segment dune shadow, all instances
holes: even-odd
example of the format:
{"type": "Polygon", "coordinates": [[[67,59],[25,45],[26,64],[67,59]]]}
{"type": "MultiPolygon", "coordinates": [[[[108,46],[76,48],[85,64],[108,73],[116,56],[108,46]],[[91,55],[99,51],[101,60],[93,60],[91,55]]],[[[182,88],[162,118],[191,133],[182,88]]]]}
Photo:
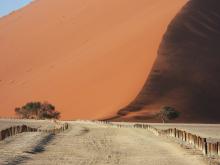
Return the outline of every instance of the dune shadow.
{"type": "MultiPolygon", "coordinates": [[[[158,55],[150,73],[142,89],[135,99],[130,104],[119,110],[117,114],[109,119],[116,120],[125,119],[136,120],[138,119],[133,116],[129,116],[128,114],[142,111],[154,110],[155,112],[159,112],[162,106],[170,106],[174,107],[182,113],[182,114],[178,120],[179,122],[220,123],[219,99],[220,87],[220,62],[220,50],[219,46],[220,40],[220,0],[214,0],[209,1],[205,0],[190,0],[179,12],[170,23],[164,35],[158,50],[158,55]]],[[[142,120],[142,116],[137,118],[142,120]]]]}

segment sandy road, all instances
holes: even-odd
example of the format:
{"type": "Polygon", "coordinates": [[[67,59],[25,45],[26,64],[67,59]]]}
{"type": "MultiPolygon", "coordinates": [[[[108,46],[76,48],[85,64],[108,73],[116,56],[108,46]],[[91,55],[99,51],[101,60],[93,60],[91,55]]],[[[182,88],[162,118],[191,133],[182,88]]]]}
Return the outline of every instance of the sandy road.
{"type": "MultiPolygon", "coordinates": [[[[122,128],[118,128],[110,126],[105,126],[92,123],[78,122],[72,122],[70,125],[70,129],[51,138],[44,145],[43,149],[39,152],[30,152],[30,149],[25,152],[27,158],[17,163],[17,164],[40,165],[46,164],[47,165],[119,165],[192,165],[203,165],[205,163],[200,155],[194,155],[190,152],[181,148],[180,146],[169,140],[158,137],[145,130],[140,129],[122,128]]],[[[19,157],[19,154],[18,154],[13,157],[19,157]]],[[[46,136],[41,135],[42,138],[46,136]]],[[[37,140],[33,140],[33,142],[37,140]]]]}

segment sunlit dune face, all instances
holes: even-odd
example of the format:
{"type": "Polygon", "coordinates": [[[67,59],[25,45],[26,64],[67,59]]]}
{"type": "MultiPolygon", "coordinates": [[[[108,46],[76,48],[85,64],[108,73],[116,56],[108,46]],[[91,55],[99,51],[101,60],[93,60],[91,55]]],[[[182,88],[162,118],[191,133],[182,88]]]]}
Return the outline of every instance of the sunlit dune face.
{"type": "Polygon", "coordinates": [[[0,20],[0,116],[10,116],[14,114],[14,107],[20,106],[29,101],[48,101],[55,105],[58,111],[61,111],[62,119],[92,119],[101,118],[114,115],[118,109],[128,104],[138,93],[141,89],[148,75],[156,56],[161,39],[169,23],[176,14],[188,0],[141,0],[137,1],[133,0],[64,0],[39,0],[26,7],[0,20]]]}

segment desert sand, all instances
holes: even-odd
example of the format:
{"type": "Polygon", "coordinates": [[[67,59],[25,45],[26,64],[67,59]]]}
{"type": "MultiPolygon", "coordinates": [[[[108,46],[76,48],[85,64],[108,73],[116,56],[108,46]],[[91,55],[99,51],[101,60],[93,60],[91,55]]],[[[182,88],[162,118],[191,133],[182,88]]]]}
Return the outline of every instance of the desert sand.
{"type": "Polygon", "coordinates": [[[51,136],[44,133],[23,133],[0,142],[0,164],[15,164],[36,165],[45,164],[58,165],[62,164],[67,165],[72,164],[79,165],[117,165],[115,164],[124,165],[140,165],[144,164],[163,165],[205,165],[205,162],[200,154],[191,150],[182,148],[177,144],[171,140],[162,137],[158,137],[143,129],[125,128],[118,128],[114,126],[105,125],[81,121],[77,121],[73,122],[69,122],[70,126],[70,129],[59,134],[51,136]]]}
{"type": "Polygon", "coordinates": [[[10,116],[14,114],[14,108],[22,105],[29,101],[48,101],[54,104],[61,113],[63,119],[71,119],[78,118],[93,119],[114,116],[118,110],[131,102],[142,88],[157,55],[157,51],[163,35],[169,23],[180,10],[187,0],[119,0],[50,0],[38,0],[20,10],[0,19],[0,116],[10,116]]]}
{"type": "Polygon", "coordinates": [[[219,99],[220,87],[220,67],[219,63],[220,59],[220,50],[219,46],[220,40],[220,0],[214,0],[209,1],[205,0],[191,0],[185,5],[176,17],[172,20],[167,29],[158,50],[158,55],[153,66],[150,74],[143,88],[136,98],[127,106],[119,111],[119,117],[122,113],[128,121],[132,120],[146,120],[148,115],[160,110],[162,106],[171,106],[182,112],[178,122],[197,123],[220,123],[219,99]]]}

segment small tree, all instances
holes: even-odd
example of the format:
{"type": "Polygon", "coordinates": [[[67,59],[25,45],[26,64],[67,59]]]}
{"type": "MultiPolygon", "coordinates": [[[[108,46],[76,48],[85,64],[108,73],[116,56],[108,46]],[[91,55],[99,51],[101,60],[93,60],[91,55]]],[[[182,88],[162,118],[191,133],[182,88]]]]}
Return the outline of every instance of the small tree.
{"type": "Polygon", "coordinates": [[[180,111],[179,113],[176,109],[175,111],[175,108],[167,106],[164,106],[161,110],[159,114],[159,115],[163,122],[164,123],[170,120],[173,120],[179,117],[180,115],[180,111]]]}
{"type": "Polygon", "coordinates": [[[15,108],[15,112],[19,117],[29,119],[59,119],[60,117],[60,112],[58,112],[55,110],[55,106],[52,105],[52,104],[45,102],[44,103],[38,102],[30,102],[21,107],[19,107],[15,108]]]}

